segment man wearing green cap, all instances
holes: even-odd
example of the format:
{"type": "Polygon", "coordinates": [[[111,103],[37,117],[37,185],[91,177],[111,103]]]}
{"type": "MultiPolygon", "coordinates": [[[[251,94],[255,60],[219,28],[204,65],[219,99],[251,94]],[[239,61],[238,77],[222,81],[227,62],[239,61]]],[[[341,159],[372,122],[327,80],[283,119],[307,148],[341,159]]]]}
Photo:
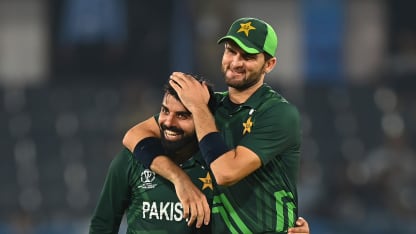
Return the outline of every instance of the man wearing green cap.
{"type": "MultiPolygon", "coordinates": [[[[175,71],[170,78],[170,83],[177,92],[186,108],[192,113],[201,152],[217,183],[212,210],[212,227],[214,233],[291,233],[291,227],[294,227],[298,209],[296,182],[299,168],[301,137],[300,118],[296,108],[264,82],[266,74],[274,68],[277,62],[275,55],[278,43],[276,33],[268,23],[255,18],[240,18],[232,24],[227,34],[217,42],[224,44],[225,49],[222,60],[222,69],[228,89],[226,92],[216,93],[217,106],[214,118],[207,106],[209,97],[206,85],[195,81],[191,76],[175,71]]],[[[152,120],[147,120],[133,128],[126,134],[123,143],[138,156],[138,160],[145,162],[158,173],[169,178],[175,178],[181,173],[173,163],[168,162],[167,158],[156,152],[143,152],[139,146],[142,139],[149,136],[157,136],[157,125],[152,120]]],[[[201,217],[201,211],[197,209],[197,214],[201,217]]],[[[184,204],[190,201],[180,199],[184,204]]]]}

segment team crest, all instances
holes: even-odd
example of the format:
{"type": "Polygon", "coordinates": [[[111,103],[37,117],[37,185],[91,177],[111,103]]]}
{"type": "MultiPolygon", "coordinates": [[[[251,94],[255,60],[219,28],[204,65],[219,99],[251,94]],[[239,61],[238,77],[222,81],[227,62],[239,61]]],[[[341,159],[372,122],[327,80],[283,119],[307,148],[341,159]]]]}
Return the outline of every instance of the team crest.
{"type": "Polygon", "coordinates": [[[201,190],[203,190],[207,188],[211,188],[209,189],[213,190],[212,180],[210,175],[208,171],[206,177],[199,178],[199,180],[203,182],[203,185],[201,190]]]}
{"type": "Polygon", "coordinates": [[[237,32],[237,33],[242,32],[244,32],[247,37],[249,36],[250,29],[251,30],[255,30],[256,28],[252,26],[251,27],[251,22],[248,22],[244,24],[240,24],[240,28],[237,32]]]}
{"type": "Polygon", "coordinates": [[[243,135],[247,133],[250,133],[251,131],[252,125],[253,127],[253,122],[251,120],[251,115],[244,124],[243,122],[243,127],[244,127],[243,131],[243,135]]]}
{"type": "Polygon", "coordinates": [[[141,183],[138,187],[138,188],[151,189],[156,187],[158,185],[153,183],[153,182],[155,179],[155,173],[152,171],[148,169],[145,169],[141,174],[140,180],[141,178],[141,183]]]}

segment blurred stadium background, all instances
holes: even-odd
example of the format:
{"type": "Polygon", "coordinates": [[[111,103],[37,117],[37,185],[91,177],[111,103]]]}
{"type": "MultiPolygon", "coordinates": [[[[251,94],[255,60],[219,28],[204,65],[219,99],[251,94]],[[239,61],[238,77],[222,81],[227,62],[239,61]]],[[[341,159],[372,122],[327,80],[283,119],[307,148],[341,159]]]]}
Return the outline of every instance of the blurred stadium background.
{"type": "Polygon", "coordinates": [[[222,48],[215,43],[235,18],[246,16],[260,17],[274,25],[279,36],[278,66],[266,80],[298,107],[302,115],[303,137],[302,161],[299,185],[300,214],[308,219],[313,233],[416,233],[416,140],[416,20],[414,16],[415,0],[250,0],[208,1],[173,0],[157,1],[115,0],[0,0],[0,184],[0,233],[87,233],[89,220],[96,203],[110,161],[121,148],[123,133],[135,123],[158,111],[161,98],[161,86],[172,71],[183,71],[201,75],[212,82],[218,90],[225,88],[219,68],[222,48]]]}

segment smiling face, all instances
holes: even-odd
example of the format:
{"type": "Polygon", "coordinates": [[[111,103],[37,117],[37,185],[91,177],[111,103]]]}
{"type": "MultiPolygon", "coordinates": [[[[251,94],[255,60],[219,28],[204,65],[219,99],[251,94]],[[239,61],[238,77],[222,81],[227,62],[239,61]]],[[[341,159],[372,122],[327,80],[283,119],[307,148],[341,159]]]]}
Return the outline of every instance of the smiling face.
{"type": "Polygon", "coordinates": [[[182,103],[169,93],[166,93],[164,96],[158,121],[160,126],[161,136],[162,143],[168,152],[178,153],[176,152],[185,148],[191,148],[197,145],[197,141],[194,123],[193,121],[192,114],[184,107],[182,103]]]}
{"type": "Polygon", "coordinates": [[[263,82],[265,74],[272,70],[276,62],[275,58],[270,59],[266,61],[263,53],[253,54],[248,54],[243,51],[239,46],[230,40],[225,43],[225,48],[222,60],[222,70],[224,74],[226,84],[230,87],[234,88],[238,90],[245,90],[253,86],[260,86],[263,82]]]}

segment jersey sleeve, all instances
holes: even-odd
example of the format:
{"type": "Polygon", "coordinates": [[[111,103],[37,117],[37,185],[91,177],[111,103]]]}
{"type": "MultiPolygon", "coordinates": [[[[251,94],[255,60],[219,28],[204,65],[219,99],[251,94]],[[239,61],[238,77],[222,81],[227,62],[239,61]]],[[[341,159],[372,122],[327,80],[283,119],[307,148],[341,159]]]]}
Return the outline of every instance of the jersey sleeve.
{"type": "MultiPolygon", "coordinates": [[[[296,107],[286,102],[280,102],[256,112],[253,118],[253,125],[250,133],[246,134],[241,140],[240,145],[247,147],[257,154],[260,158],[264,166],[267,163],[278,155],[283,158],[286,152],[290,152],[293,150],[298,150],[300,145],[301,132],[300,127],[300,118],[296,107]]],[[[283,160],[287,160],[284,157],[283,160]]]]}
{"type": "Polygon", "coordinates": [[[125,149],[117,155],[113,160],[110,165],[98,202],[91,220],[89,233],[92,234],[98,233],[102,234],[113,233],[118,233],[119,227],[124,213],[127,207],[129,194],[128,174],[129,168],[128,156],[129,150],[125,149]]]}

